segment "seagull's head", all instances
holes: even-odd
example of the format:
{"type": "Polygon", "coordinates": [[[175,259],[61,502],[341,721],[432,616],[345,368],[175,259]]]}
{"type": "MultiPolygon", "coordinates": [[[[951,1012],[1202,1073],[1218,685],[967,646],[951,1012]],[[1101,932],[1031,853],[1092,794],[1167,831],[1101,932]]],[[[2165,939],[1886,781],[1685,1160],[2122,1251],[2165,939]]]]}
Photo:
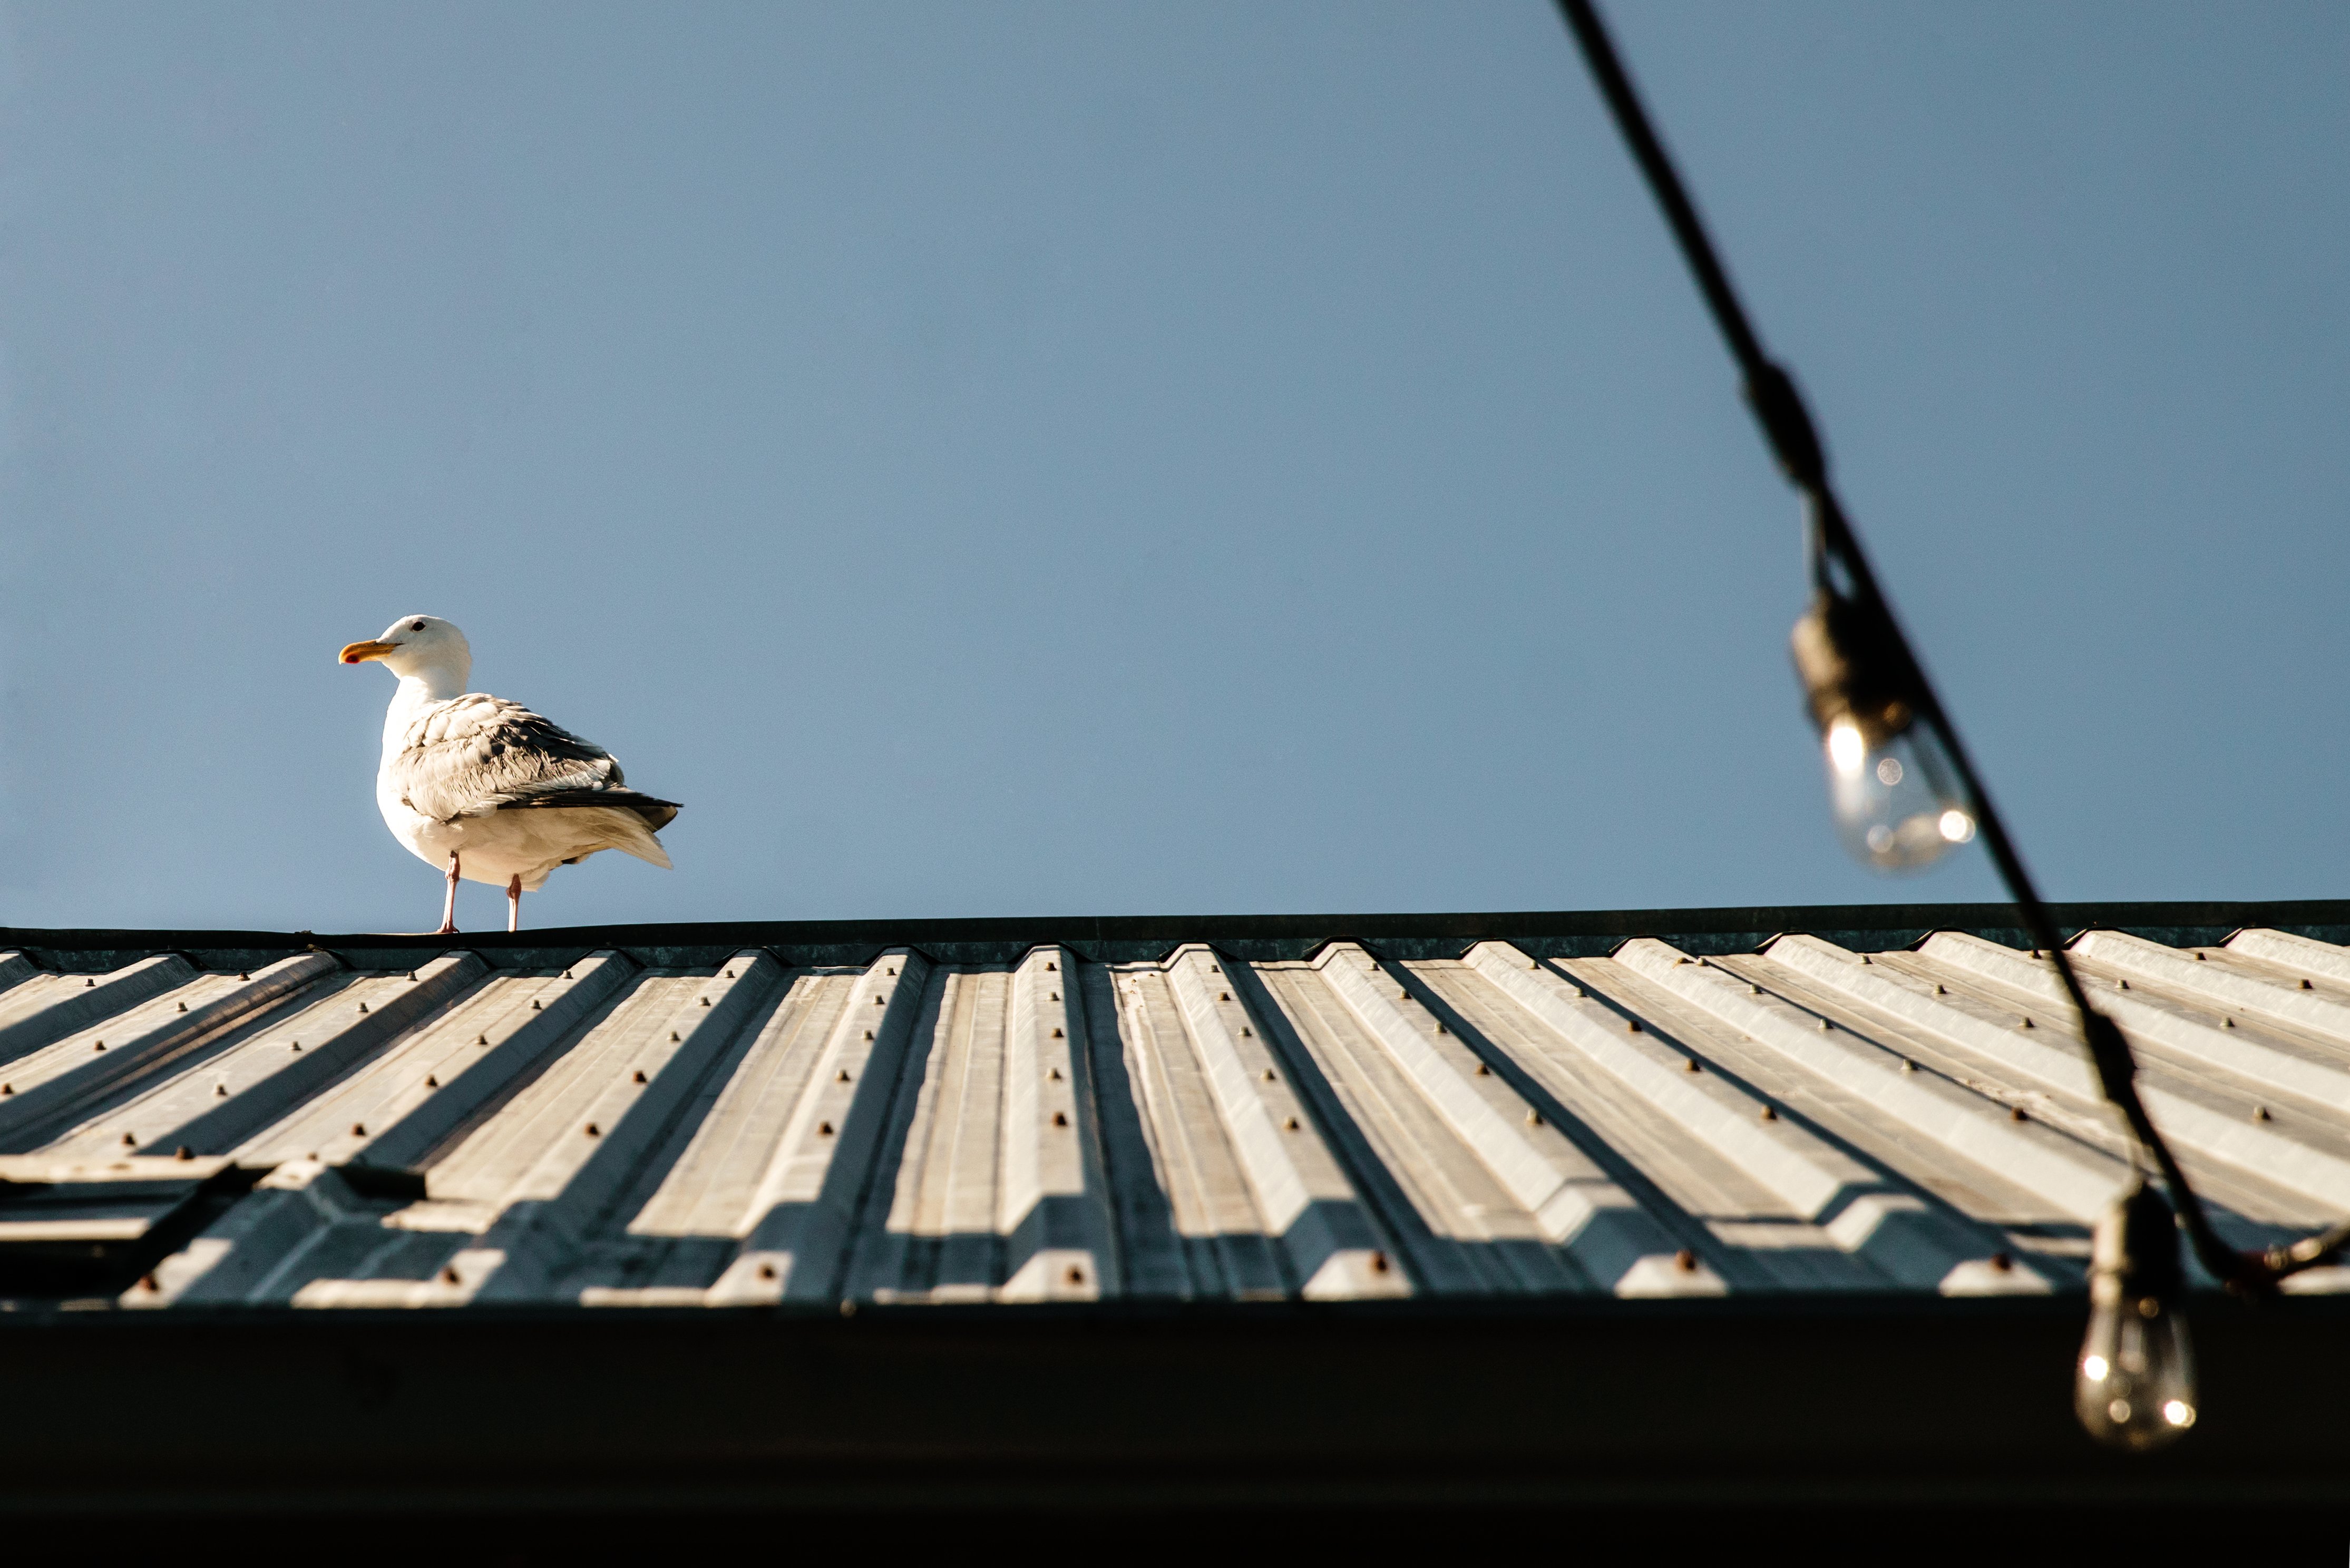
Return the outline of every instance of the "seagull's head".
{"type": "Polygon", "coordinates": [[[380,660],[400,679],[421,678],[435,688],[453,687],[451,696],[462,691],[472,665],[470,645],[459,627],[441,618],[411,614],[396,620],[378,639],[349,643],[339,651],[339,661],[348,665],[380,660]]]}

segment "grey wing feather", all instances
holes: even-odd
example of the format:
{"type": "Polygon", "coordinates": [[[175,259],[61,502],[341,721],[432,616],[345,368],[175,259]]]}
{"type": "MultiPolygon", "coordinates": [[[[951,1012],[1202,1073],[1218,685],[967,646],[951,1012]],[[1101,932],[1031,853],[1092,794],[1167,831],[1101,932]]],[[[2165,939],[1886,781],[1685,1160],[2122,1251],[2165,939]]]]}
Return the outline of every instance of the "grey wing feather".
{"type": "Polygon", "coordinates": [[[518,704],[483,694],[470,694],[431,707],[411,724],[390,768],[403,799],[421,814],[442,821],[514,806],[611,805],[637,810],[651,823],[647,805],[665,808],[664,824],[678,808],[625,788],[622,769],[608,753],[518,704]]]}

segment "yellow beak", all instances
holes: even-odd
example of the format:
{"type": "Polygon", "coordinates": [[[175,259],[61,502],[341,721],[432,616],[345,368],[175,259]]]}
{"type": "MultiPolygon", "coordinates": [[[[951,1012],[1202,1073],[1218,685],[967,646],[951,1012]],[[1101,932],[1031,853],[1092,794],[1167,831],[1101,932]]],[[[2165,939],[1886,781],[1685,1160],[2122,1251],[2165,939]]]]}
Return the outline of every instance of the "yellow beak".
{"type": "Polygon", "coordinates": [[[398,645],[376,640],[367,640],[350,643],[342,649],[338,656],[339,661],[345,664],[355,664],[385,658],[394,651],[398,645]]]}

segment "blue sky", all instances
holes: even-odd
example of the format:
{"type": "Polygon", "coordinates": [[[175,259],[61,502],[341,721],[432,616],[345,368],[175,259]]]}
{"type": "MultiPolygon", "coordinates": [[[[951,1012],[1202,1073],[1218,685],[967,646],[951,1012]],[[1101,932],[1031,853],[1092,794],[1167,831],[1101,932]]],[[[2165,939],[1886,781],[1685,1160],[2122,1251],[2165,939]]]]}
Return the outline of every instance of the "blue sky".
{"type": "MultiPolygon", "coordinates": [[[[464,626],[482,689],[525,701],[614,750],[638,785],[683,803],[670,874],[611,855],[554,877],[527,920],[1580,908],[1994,897],[1980,851],[1922,878],[1884,881],[1840,857],[1784,648],[1803,596],[1796,510],[1754,437],[1696,297],[1547,4],[598,5],[11,5],[0,19],[0,919],[11,924],[418,929],[438,913],[437,877],[391,841],[371,799],[387,676],[330,656],[412,610],[464,626]]],[[[1647,3],[1611,7],[1621,42],[1770,341],[1809,391],[1857,521],[2048,890],[2064,898],[2284,898],[2350,894],[2342,684],[2350,559],[2350,10],[2335,5],[1647,3]]],[[[497,895],[468,887],[460,921],[496,924],[497,895]]]]}

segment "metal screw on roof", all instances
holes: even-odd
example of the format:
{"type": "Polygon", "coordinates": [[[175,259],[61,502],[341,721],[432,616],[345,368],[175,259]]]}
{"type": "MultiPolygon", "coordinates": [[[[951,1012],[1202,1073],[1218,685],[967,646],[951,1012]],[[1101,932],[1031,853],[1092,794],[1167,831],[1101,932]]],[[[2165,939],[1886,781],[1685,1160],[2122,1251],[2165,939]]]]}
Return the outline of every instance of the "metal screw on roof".
{"type": "Polygon", "coordinates": [[[1293,1116],[1285,1118],[1284,1125],[1284,1130],[1295,1131],[1300,1129],[1300,1123],[1297,1117],[1293,1116]]]}
{"type": "Polygon", "coordinates": [[[1747,988],[1749,995],[1762,995],[1762,989],[1758,984],[1750,982],[1747,988]]]}
{"type": "Polygon", "coordinates": [[[249,972],[241,971],[237,977],[240,981],[245,981],[249,980],[249,972]]]}
{"type": "Polygon", "coordinates": [[[531,1010],[536,1011],[541,1010],[541,1002],[537,999],[534,998],[531,1002],[531,1010]]]}
{"type": "Polygon", "coordinates": [[[1538,971],[1541,967],[1540,960],[1530,960],[1529,966],[1529,970],[1538,971]]]}
{"type": "Polygon", "coordinates": [[[1058,1081],[1062,1080],[1062,1075],[1057,1067],[1049,1068],[1047,1076],[1049,1081],[1058,1081]]]}
{"type": "Polygon", "coordinates": [[[358,1011],[361,1013],[365,1013],[369,1011],[366,1002],[362,1002],[358,1004],[358,1011]]]}
{"type": "Polygon", "coordinates": [[[85,988],[91,988],[95,986],[95,981],[94,978],[86,978],[85,982],[85,988]]]}
{"type": "Polygon", "coordinates": [[[1370,1255],[1368,1262],[1371,1271],[1376,1273],[1385,1273],[1390,1271],[1391,1265],[1387,1254],[1382,1251],[1375,1251],[1370,1255]]]}
{"type": "Polygon", "coordinates": [[[1232,1000],[1229,991],[1220,992],[1218,1000],[1223,1002],[1228,1002],[1232,1000]]]}
{"type": "Polygon", "coordinates": [[[1899,1070],[1904,1073],[1914,1073],[1917,1069],[1917,1064],[1913,1061],[1905,1059],[1901,1062],[1899,1070]]]}
{"type": "Polygon", "coordinates": [[[141,1289],[150,1293],[155,1293],[160,1292],[160,1285],[152,1273],[147,1273],[140,1277],[140,1284],[141,1289]]]}
{"type": "Polygon", "coordinates": [[[1263,1071],[1263,1079],[1267,1082],[1277,1082],[1276,1075],[1274,1069],[1268,1067],[1263,1071]]]}
{"type": "Polygon", "coordinates": [[[1400,988],[1399,992],[1399,1000],[1409,1000],[1410,995],[1408,988],[1400,988]]]}
{"type": "Polygon", "coordinates": [[[431,1088],[436,1088],[440,1085],[436,1075],[429,1075],[424,1082],[424,1086],[431,1088]]]}
{"type": "Polygon", "coordinates": [[[1683,1248],[1675,1253],[1675,1263],[1677,1268],[1683,1272],[1695,1272],[1698,1266],[1697,1257],[1693,1250],[1683,1248]]]}
{"type": "Polygon", "coordinates": [[[1056,964],[1049,961],[1045,967],[1048,972],[1056,971],[1056,964]]]}
{"type": "Polygon", "coordinates": [[[1065,1112],[1056,1110],[1053,1115],[1052,1123],[1055,1127],[1066,1127],[1068,1123],[1067,1117],[1065,1112]]]}
{"type": "Polygon", "coordinates": [[[672,1043],[680,1043],[681,1038],[678,1031],[672,1030],[670,1034],[670,1038],[672,1043]]]}
{"type": "Polygon", "coordinates": [[[2035,1027],[2033,1021],[2029,1015],[2025,1015],[2021,1020],[2020,1027],[2027,1029],[2035,1027]]]}
{"type": "Polygon", "coordinates": [[[1544,1120],[1538,1110],[1529,1110],[1526,1118],[1527,1125],[1531,1127],[1540,1127],[1544,1125],[1544,1120]]]}
{"type": "Polygon", "coordinates": [[[1627,1033],[1638,1033],[1642,1032],[1642,1025],[1638,1019],[1627,1020],[1627,1033]]]}
{"type": "Polygon", "coordinates": [[[1068,1284],[1075,1286],[1085,1284],[1085,1276],[1082,1269],[1073,1265],[1066,1270],[1066,1280],[1068,1284]]]}
{"type": "Polygon", "coordinates": [[[592,1122],[586,1125],[584,1131],[586,1136],[593,1137],[601,1136],[599,1126],[592,1122]]]}
{"type": "Polygon", "coordinates": [[[820,1121],[817,1130],[818,1136],[823,1137],[834,1136],[834,1127],[829,1121],[820,1121]]]}
{"type": "Polygon", "coordinates": [[[136,1138],[132,1133],[127,1132],[122,1135],[121,1143],[127,1147],[136,1147],[136,1138]]]}
{"type": "Polygon", "coordinates": [[[187,1012],[187,1006],[183,1000],[177,1004],[177,1012],[183,1014],[187,1012]]]}
{"type": "Polygon", "coordinates": [[[489,1043],[485,1033],[477,1034],[476,1045],[487,1045],[489,1043]]]}
{"type": "Polygon", "coordinates": [[[2015,1106],[2011,1108],[2011,1120],[2017,1122],[2025,1122],[2028,1118],[2027,1114],[2022,1106],[2015,1106]]]}
{"type": "Polygon", "coordinates": [[[2208,960],[2208,954],[2200,950],[2197,950],[2194,955],[2195,959],[2199,961],[2204,961],[2208,960]]]}
{"type": "Polygon", "coordinates": [[[733,972],[730,968],[723,971],[723,978],[731,979],[734,978],[733,972]]]}
{"type": "Polygon", "coordinates": [[[1221,969],[1216,965],[1211,963],[1209,967],[1211,974],[1221,974],[1221,969]]]}
{"type": "Polygon", "coordinates": [[[1939,995],[1947,994],[1947,988],[1943,984],[1937,982],[1934,987],[1934,994],[1939,995]]]}
{"type": "Polygon", "coordinates": [[[892,967],[885,970],[885,974],[889,976],[895,976],[897,973],[896,968],[892,967]]]}
{"type": "Polygon", "coordinates": [[[298,1052],[302,1049],[301,1043],[297,1040],[289,1041],[289,1049],[294,1052],[298,1052]]]}
{"type": "Polygon", "coordinates": [[[1993,1270],[2000,1272],[2010,1272],[2014,1266],[2012,1257],[2006,1251],[2000,1251],[1992,1254],[1988,1261],[1993,1270]]]}
{"type": "Polygon", "coordinates": [[[1832,1027],[1831,1020],[1822,1016],[1818,1021],[1818,1028],[1824,1032],[1829,1031],[1832,1027]]]}
{"type": "Polygon", "coordinates": [[[460,1275],[454,1265],[447,1265],[441,1271],[440,1278],[443,1282],[453,1284],[461,1282],[460,1275]]]}
{"type": "Polygon", "coordinates": [[[351,1135],[355,1137],[363,1137],[367,1134],[364,1123],[353,1123],[351,1129],[351,1135]]]}
{"type": "Polygon", "coordinates": [[[873,999],[874,1005],[879,1006],[886,1005],[885,999],[879,995],[876,995],[873,999]]]}
{"type": "Polygon", "coordinates": [[[1474,1071],[1477,1076],[1491,1076],[1490,1065],[1481,1061],[1474,1071]]]}
{"type": "Polygon", "coordinates": [[[1677,956],[1674,961],[1674,967],[1689,964],[1690,961],[1687,956],[1677,956]]]}
{"type": "Polygon", "coordinates": [[[1584,997],[1587,994],[1581,986],[1570,986],[1570,992],[1572,996],[1579,999],[1584,997]]]}
{"type": "Polygon", "coordinates": [[[868,1029],[864,1032],[863,1036],[865,1040],[871,1041],[875,1039],[875,1034],[872,1030],[868,1029]]]}
{"type": "Polygon", "coordinates": [[[1435,1025],[1435,1033],[1440,1036],[1449,1033],[1446,1025],[1440,1022],[1435,1025]]]}
{"type": "Polygon", "coordinates": [[[844,1300],[840,1303],[839,1313],[845,1318],[853,1317],[857,1313],[857,1303],[852,1300],[844,1300]]]}
{"type": "Polygon", "coordinates": [[[416,981],[418,978],[417,972],[412,971],[408,973],[408,980],[412,982],[416,981]]]}
{"type": "Polygon", "coordinates": [[[704,996],[700,999],[700,1004],[704,1007],[709,1007],[711,1003],[708,997],[704,996]]]}
{"type": "Polygon", "coordinates": [[[224,1084],[220,1084],[215,1086],[215,1097],[226,1097],[230,1092],[224,1084]]]}
{"type": "Polygon", "coordinates": [[[842,1083],[847,1083],[851,1081],[850,1075],[844,1068],[837,1072],[836,1082],[842,1083]]]}
{"type": "Polygon", "coordinates": [[[1047,1000],[1056,1002],[1060,1000],[1059,994],[1056,991],[1049,992],[1047,1000]]]}
{"type": "Polygon", "coordinates": [[[1051,1031],[1051,1038],[1058,1039],[1065,1038],[1064,1032],[1062,1029],[1056,1026],[1051,1031]]]}
{"type": "Polygon", "coordinates": [[[1777,1113],[1773,1106],[1766,1105],[1760,1109],[1760,1119],[1765,1121],[1773,1121],[1777,1119],[1777,1113]]]}
{"type": "Polygon", "coordinates": [[[0,1083],[0,1096],[14,1095],[13,1083],[0,1083]]]}
{"type": "Polygon", "coordinates": [[[570,980],[574,978],[572,970],[567,969],[562,972],[562,979],[570,980]]]}
{"type": "Polygon", "coordinates": [[[1859,960],[1860,963],[1864,965],[1868,965],[1873,964],[1873,959],[1870,955],[1865,954],[1861,954],[1859,960]]]}
{"type": "Polygon", "coordinates": [[[180,1160],[192,1160],[194,1157],[192,1148],[184,1144],[175,1147],[174,1158],[180,1160]]]}
{"type": "Polygon", "coordinates": [[[102,1040],[97,1040],[93,1042],[93,1050],[96,1052],[104,1052],[107,1048],[102,1040]]]}
{"type": "Polygon", "coordinates": [[[2116,982],[2116,990],[2120,991],[2126,991],[2129,988],[2126,979],[2117,979],[2116,982]]]}
{"type": "Polygon", "coordinates": [[[764,1262],[759,1265],[757,1272],[760,1279],[772,1281],[777,1277],[777,1272],[773,1262],[764,1262]]]}
{"type": "Polygon", "coordinates": [[[2255,1106],[2252,1111],[2252,1119],[2259,1121],[2266,1121],[2272,1119],[2271,1114],[2265,1106],[2255,1106]]]}
{"type": "Polygon", "coordinates": [[[2304,977],[2299,982],[2299,989],[2305,991],[2314,990],[2313,982],[2304,977]]]}
{"type": "Polygon", "coordinates": [[[642,1085],[648,1081],[647,1076],[643,1070],[639,1068],[635,1070],[632,1075],[632,1082],[642,1085]]]}
{"type": "Polygon", "coordinates": [[[1240,1029],[1240,1033],[1242,1037],[1253,1037],[1253,1030],[1248,1026],[1244,1025],[1240,1029]]]}
{"type": "Polygon", "coordinates": [[[1684,1070],[1692,1075],[1700,1073],[1702,1069],[1701,1064],[1699,1060],[1693,1057],[1685,1059],[1684,1065],[1684,1070]]]}
{"type": "Polygon", "coordinates": [[[2235,1020],[2231,1017],[2223,1017],[2221,1023],[2222,1028],[2233,1029],[2237,1027],[2235,1020]]]}

